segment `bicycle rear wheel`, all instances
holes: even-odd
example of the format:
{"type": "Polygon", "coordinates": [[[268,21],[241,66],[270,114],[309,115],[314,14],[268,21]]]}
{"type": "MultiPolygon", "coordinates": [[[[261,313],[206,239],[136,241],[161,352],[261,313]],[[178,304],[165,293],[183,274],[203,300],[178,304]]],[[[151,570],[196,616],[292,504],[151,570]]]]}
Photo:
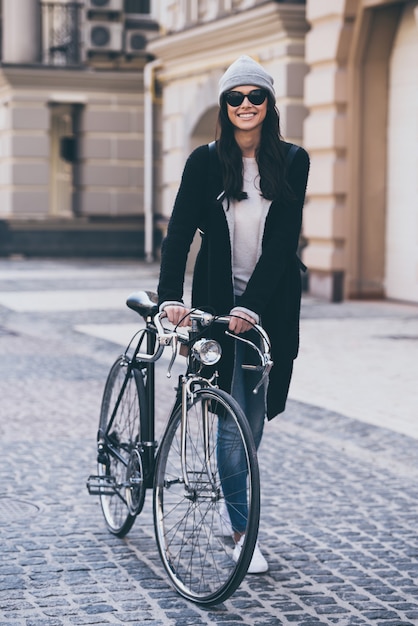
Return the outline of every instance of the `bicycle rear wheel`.
{"type": "MultiPolygon", "coordinates": [[[[225,600],[236,590],[246,573],[252,556],[257,537],[260,507],[260,495],[259,474],[256,449],[246,417],[234,399],[219,389],[203,388],[194,392],[192,400],[188,406],[185,433],[186,448],[183,472],[182,465],[181,439],[182,431],[181,407],[173,414],[161,443],[157,460],[154,487],[154,523],[159,552],[164,566],[174,587],[185,598],[207,606],[216,604],[225,600]],[[234,476],[228,476],[217,447],[218,427],[220,420],[230,420],[232,435],[228,444],[228,454],[232,455],[239,449],[245,459],[243,469],[243,489],[248,508],[245,523],[245,537],[240,556],[236,562],[232,557],[234,543],[231,536],[226,538],[219,533],[219,519],[220,507],[225,501],[224,488],[234,476]]],[[[228,490],[228,510],[239,510],[238,501],[242,502],[243,493],[235,494],[228,490]]]]}
{"type": "Polygon", "coordinates": [[[146,408],[146,398],[143,379],[141,371],[129,368],[129,361],[124,357],[120,357],[111,368],[105,387],[102,402],[99,429],[99,437],[103,443],[103,448],[98,457],[98,475],[105,478],[106,486],[100,496],[101,508],[109,531],[120,537],[125,536],[129,531],[142,507],[145,495],[141,454],[137,447],[140,440],[141,414],[146,408]]]}

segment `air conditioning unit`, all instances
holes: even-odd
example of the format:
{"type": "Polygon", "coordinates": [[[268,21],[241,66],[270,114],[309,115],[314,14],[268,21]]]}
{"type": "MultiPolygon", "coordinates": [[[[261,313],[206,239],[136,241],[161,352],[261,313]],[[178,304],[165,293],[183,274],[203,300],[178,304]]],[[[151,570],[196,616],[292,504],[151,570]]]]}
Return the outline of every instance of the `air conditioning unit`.
{"type": "Polygon", "coordinates": [[[87,52],[91,51],[98,52],[121,52],[123,47],[123,24],[118,22],[92,21],[86,24],[85,39],[87,52]]]}
{"type": "Polygon", "coordinates": [[[86,9],[89,11],[98,11],[115,12],[119,12],[123,11],[124,0],[86,0],[86,9]]]}
{"type": "Polygon", "coordinates": [[[125,30],[125,53],[129,55],[142,54],[146,48],[148,38],[147,37],[147,31],[140,29],[135,29],[131,30],[125,30]]]}

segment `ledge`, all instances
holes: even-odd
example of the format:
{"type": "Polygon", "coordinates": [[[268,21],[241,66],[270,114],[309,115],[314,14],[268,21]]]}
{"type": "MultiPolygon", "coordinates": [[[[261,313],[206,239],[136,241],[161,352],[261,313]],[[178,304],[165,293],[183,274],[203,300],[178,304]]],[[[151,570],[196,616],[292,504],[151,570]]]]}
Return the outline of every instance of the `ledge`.
{"type": "Polygon", "coordinates": [[[99,70],[39,65],[28,65],[0,64],[0,87],[8,86],[12,87],[37,88],[52,88],[56,91],[68,89],[96,91],[124,92],[128,91],[138,93],[143,81],[143,72],[138,70],[132,71],[99,70]]]}
{"type": "MultiPolygon", "coordinates": [[[[7,257],[13,255],[21,255],[27,257],[71,257],[110,258],[145,258],[143,215],[136,218],[118,218],[88,219],[84,218],[70,219],[21,220],[17,219],[0,219],[0,257],[7,257]]],[[[161,231],[156,227],[154,231],[154,248],[157,249],[161,242],[161,231]]]]}
{"type": "Polygon", "coordinates": [[[228,50],[233,54],[243,49],[243,41],[250,41],[253,49],[259,41],[263,48],[269,39],[277,44],[281,37],[303,37],[309,28],[305,16],[305,5],[268,3],[206,23],[197,25],[179,32],[171,33],[159,38],[150,41],[148,47],[149,52],[163,61],[165,68],[161,74],[177,74],[179,63],[185,63],[189,68],[192,64],[201,72],[203,67],[212,67],[222,61],[222,65],[226,65],[225,56],[228,50]],[[219,60],[215,59],[218,50],[219,60]]]}

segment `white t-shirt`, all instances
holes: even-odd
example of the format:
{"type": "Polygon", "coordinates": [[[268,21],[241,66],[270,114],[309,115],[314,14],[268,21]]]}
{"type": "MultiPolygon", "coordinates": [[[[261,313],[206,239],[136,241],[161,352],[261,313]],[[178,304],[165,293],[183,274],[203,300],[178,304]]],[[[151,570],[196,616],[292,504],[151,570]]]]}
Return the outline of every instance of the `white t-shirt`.
{"type": "Polygon", "coordinates": [[[258,166],[255,158],[243,157],[243,189],[249,197],[240,201],[231,201],[228,210],[226,201],[224,205],[230,234],[232,255],[232,264],[235,295],[241,295],[244,291],[261,253],[261,247],[266,217],[271,203],[272,202],[262,197],[259,185],[259,178],[258,166]]]}

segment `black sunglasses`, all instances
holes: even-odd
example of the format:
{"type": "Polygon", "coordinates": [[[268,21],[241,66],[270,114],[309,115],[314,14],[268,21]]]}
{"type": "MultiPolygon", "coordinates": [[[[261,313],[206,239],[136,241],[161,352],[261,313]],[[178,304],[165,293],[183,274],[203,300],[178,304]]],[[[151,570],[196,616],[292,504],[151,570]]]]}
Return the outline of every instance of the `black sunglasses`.
{"type": "Polygon", "coordinates": [[[239,91],[230,91],[225,93],[225,99],[228,104],[233,107],[237,107],[241,105],[246,97],[252,105],[261,105],[265,100],[267,96],[267,91],[263,89],[255,89],[246,94],[239,91]]]}

